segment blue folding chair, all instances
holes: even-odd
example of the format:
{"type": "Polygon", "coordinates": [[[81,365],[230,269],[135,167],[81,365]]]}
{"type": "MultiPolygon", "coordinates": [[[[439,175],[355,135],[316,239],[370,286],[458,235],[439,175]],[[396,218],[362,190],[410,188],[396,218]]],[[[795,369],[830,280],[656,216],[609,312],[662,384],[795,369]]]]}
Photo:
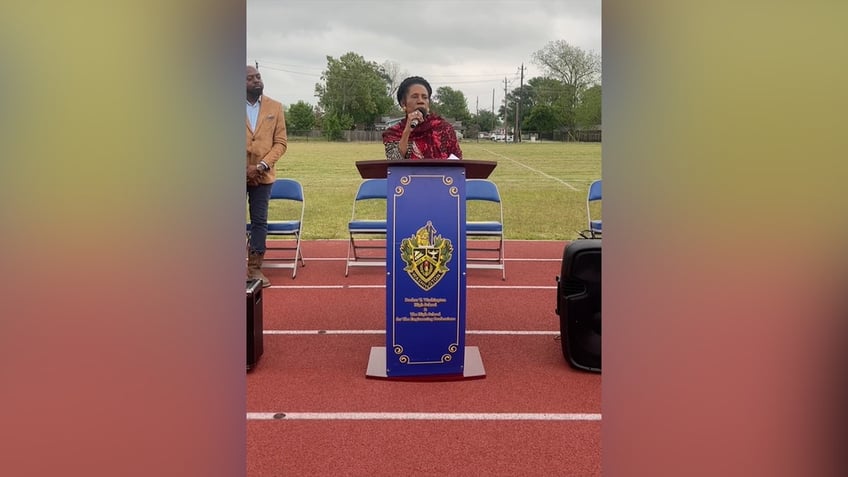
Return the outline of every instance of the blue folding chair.
{"type": "Polygon", "coordinates": [[[503,208],[498,188],[494,182],[486,179],[467,179],[466,185],[466,249],[468,253],[466,259],[466,268],[487,269],[497,269],[502,271],[502,279],[505,280],[503,208]],[[495,204],[495,210],[485,210],[484,202],[495,204]],[[496,239],[495,245],[484,245],[491,242],[496,239]]]}
{"type": "Polygon", "coordinates": [[[359,187],[353,202],[351,218],[348,224],[349,244],[344,277],[348,276],[350,267],[359,266],[386,266],[386,249],[385,240],[387,229],[386,213],[387,195],[387,179],[383,178],[363,180],[359,187]]]}
{"type": "Polygon", "coordinates": [[[602,219],[599,217],[600,209],[599,205],[602,200],[602,180],[599,179],[592,182],[590,185],[587,195],[587,218],[590,238],[601,238],[602,232],[602,219]],[[595,209],[597,213],[593,216],[593,209],[595,209]],[[595,206],[591,205],[596,202],[595,206]]]}
{"type": "MultiPolygon", "coordinates": [[[[301,234],[305,208],[305,199],[301,183],[294,179],[280,178],[273,183],[269,204],[268,219],[268,229],[266,239],[266,254],[261,268],[292,268],[292,278],[296,277],[298,263],[305,268],[301,248],[301,234]]],[[[250,224],[246,224],[248,235],[250,230],[250,224]]]]}

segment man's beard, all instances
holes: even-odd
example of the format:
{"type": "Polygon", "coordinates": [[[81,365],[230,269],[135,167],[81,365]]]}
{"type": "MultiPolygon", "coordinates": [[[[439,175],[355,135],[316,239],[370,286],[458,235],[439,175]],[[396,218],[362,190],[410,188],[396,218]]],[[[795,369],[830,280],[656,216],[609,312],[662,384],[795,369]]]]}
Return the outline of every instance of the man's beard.
{"type": "Polygon", "coordinates": [[[249,90],[248,89],[248,94],[254,95],[258,97],[262,95],[263,94],[264,86],[260,86],[258,87],[254,87],[253,89],[249,90]]]}

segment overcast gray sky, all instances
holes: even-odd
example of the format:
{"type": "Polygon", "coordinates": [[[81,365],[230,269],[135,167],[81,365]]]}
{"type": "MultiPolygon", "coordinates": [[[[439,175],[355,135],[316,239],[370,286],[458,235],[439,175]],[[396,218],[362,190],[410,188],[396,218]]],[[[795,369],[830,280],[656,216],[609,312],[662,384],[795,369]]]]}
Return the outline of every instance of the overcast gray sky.
{"type": "Polygon", "coordinates": [[[531,61],[532,54],[554,40],[564,40],[572,45],[601,54],[601,0],[515,0],[509,1],[451,0],[247,0],[247,64],[258,62],[265,84],[265,93],[289,106],[301,100],[316,106],[315,87],[327,65],[327,55],[337,59],[349,51],[379,64],[387,60],[396,62],[402,72],[425,77],[435,90],[444,85],[465,93],[470,112],[474,114],[479,98],[479,109],[492,110],[493,92],[496,111],[503,101],[505,77],[509,92],[520,85],[520,66],[524,64],[524,81],[542,73],[531,61]]]}

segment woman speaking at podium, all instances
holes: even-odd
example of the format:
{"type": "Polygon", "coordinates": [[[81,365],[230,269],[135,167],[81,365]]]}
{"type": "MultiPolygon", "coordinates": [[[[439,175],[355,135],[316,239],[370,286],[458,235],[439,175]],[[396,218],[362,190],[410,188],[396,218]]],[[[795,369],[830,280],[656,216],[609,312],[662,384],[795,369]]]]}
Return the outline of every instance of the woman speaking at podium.
{"type": "Polygon", "coordinates": [[[387,129],[383,134],[383,139],[387,160],[418,159],[462,159],[462,154],[455,131],[450,123],[436,114],[430,113],[430,100],[433,92],[430,85],[423,77],[413,76],[402,80],[397,92],[397,100],[406,117],[399,123],[387,129]]]}

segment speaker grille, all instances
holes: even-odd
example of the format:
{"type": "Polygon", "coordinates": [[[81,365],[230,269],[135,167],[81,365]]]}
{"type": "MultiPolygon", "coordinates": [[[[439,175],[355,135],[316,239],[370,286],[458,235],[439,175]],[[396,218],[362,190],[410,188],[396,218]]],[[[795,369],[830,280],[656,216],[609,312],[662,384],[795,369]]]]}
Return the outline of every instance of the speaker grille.
{"type": "Polygon", "coordinates": [[[571,279],[566,279],[561,281],[561,289],[564,296],[569,296],[579,294],[586,292],[586,287],[584,282],[571,279]]]}

